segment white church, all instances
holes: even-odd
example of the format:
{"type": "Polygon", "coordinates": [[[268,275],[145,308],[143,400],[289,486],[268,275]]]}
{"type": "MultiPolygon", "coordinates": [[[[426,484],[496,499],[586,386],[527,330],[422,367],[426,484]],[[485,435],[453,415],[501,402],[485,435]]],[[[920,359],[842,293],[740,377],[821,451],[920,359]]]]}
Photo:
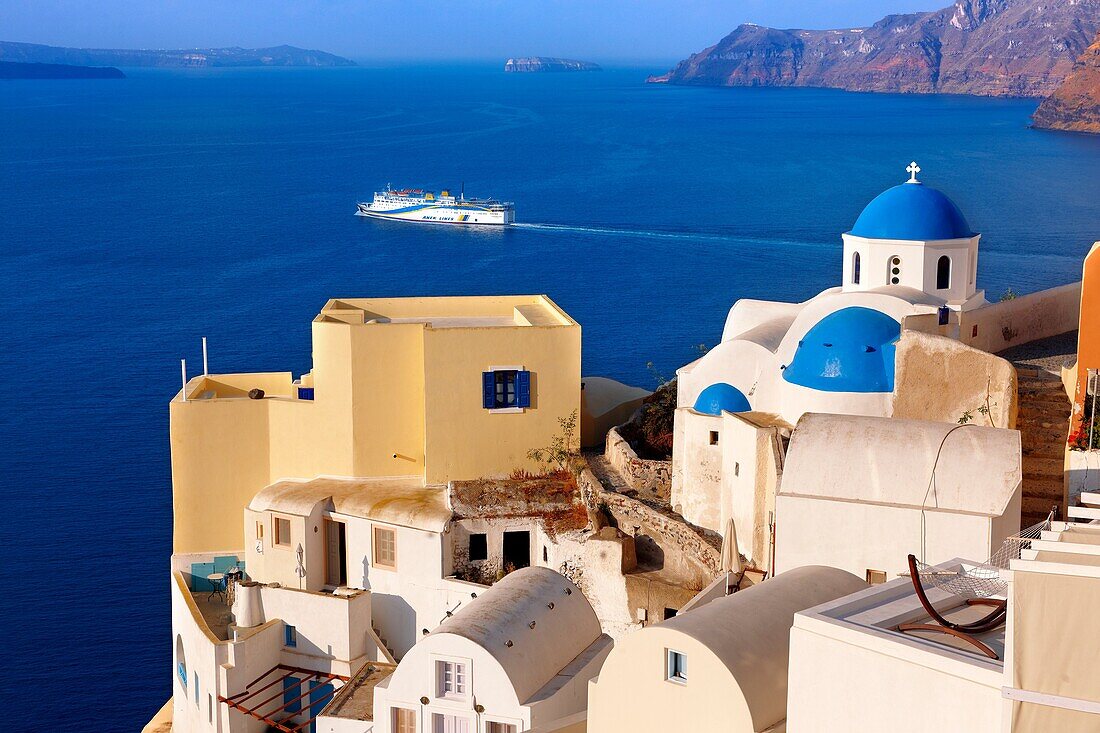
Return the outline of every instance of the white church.
{"type": "MultiPolygon", "coordinates": [[[[918,181],[919,166],[908,165],[909,180],[883,192],[867,205],[849,231],[843,234],[843,283],[801,304],[741,299],[729,309],[720,343],[701,358],[679,369],[675,419],[671,503],[687,520],[725,535],[732,520],[741,553],[758,561],[772,556],[774,501],[784,460],[785,440],[804,413],[825,413],[879,417],[896,417],[895,357],[907,318],[919,317],[926,324],[958,323],[961,314],[986,306],[985,294],[975,286],[980,235],[972,230],[961,211],[945,194],[918,181]]],[[[934,337],[952,349],[969,349],[941,336],[952,334],[946,325],[934,337]]]]}

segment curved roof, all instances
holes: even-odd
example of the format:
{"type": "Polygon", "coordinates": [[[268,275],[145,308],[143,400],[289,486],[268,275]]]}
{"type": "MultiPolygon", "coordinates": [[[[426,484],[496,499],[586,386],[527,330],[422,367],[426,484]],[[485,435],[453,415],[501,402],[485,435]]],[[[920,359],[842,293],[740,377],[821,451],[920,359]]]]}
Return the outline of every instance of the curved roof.
{"type": "Polygon", "coordinates": [[[799,343],[791,362],[783,372],[783,379],[788,382],[820,391],[869,393],[893,391],[895,343],[901,332],[900,323],[884,313],[870,308],[852,306],[835,311],[824,317],[808,330],[799,343]]]}
{"type": "Polygon", "coordinates": [[[866,206],[851,229],[852,235],[873,239],[885,239],[923,241],[969,238],[975,236],[960,209],[942,192],[917,182],[908,182],[893,187],[880,194],[866,206]]]}
{"type": "MultiPolygon", "coordinates": [[[[836,568],[817,566],[805,566],[784,573],[747,589],[712,601],[675,617],[653,628],[677,631],[693,638],[706,647],[729,669],[747,704],[756,730],[762,730],[785,718],[790,629],[796,613],[866,588],[866,583],[850,573],[836,568]]],[[[641,641],[647,629],[633,634],[641,641]]]]}
{"type": "Polygon", "coordinates": [[[703,389],[697,398],[693,406],[694,410],[701,413],[713,415],[719,415],[723,412],[737,413],[750,411],[752,408],[746,396],[737,388],[727,383],[722,382],[713,384],[703,389]]]}
{"type": "Polygon", "coordinates": [[[451,634],[466,638],[484,649],[498,661],[512,682],[521,704],[542,688],[602,635],[600,623],[593,609],[581,591],[566,577],[548,568],[531,566],[510,573],[446,620],[429,635],[451,634]]]}
{"type": "Polygon", "coordinates": [[[918,508],[927,504],[928,508],[994,516],[1002,516],[1022,483],[1020,432],[1013,430],[917,420],[810,413],[800,418],[789,444],[779,494],[918,508]],[[935,485],[928,488],[933,465],[937,468],[935,485]]]}
{"type": "Polygon", "coordinates": [[[452,517],[445,487],[423,486],[419,477],[410,477],[379,479],[363,479],[321,477],[310,480],[286,479],[269,485],[256,494],[247,507],[254,511],[275,511],[298,516],[309,516],[318,503],[331,501],[333,511],[348,515],[435,532],[442,532],[452,517]]]}

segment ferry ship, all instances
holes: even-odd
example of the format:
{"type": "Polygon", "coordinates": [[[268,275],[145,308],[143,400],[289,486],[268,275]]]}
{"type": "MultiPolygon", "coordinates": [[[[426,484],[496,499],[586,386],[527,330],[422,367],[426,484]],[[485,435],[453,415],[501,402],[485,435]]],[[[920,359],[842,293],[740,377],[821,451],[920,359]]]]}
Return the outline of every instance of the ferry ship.
{"type": "Polygon", "coordinates": [[[444,189],[438,196],[433,192],[420,189],[407,189],[395,190],[388,185],[384,191],[375,192],[371,203],[358,203],[357,215],[393,220],[440,224],[475,225],[507,225],[515,222],[514,203],[489,199],[466,198],[463,191],[457,198],[444,189]]]}

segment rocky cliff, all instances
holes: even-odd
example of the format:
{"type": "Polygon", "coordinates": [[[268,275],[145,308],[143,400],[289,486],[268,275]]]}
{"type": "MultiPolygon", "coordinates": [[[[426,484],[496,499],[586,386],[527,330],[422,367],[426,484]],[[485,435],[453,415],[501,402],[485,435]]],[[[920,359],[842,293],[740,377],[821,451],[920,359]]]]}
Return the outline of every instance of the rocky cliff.
{"type": "Polygon", "coordinates": [[[600,71],[601,67],[595,63],[569,59],[546,57],[522,57],[518,58],[510,58],[505,62],[504,71],[511,73],[544,72],[593,71],[600,71]]]}
{"type": "Polygon", "coordinates": [[[1088,47],[1066,79],[1040,106],[1033,117],[1034,127],[1084,132],[1100,133],[1100,34],[1092,45],[1088,47]]]}
{"type": "Polygon", "coordinates": [[[952,6],[939,11],[887,16],[870,27],[838,30],[779,30],[745,23],[716,44],[689,57],[663,76],[650,77],[649,82],[729,86],[794,86],[827,87],[861,91],[1028,96],[1048,96],[1069,73],[1074,63],[1100,29],[1100,0],[959,0],[952,6]]]}
{"type": "Polygon", "coordinates": [[[285,45],[271,48],[252,49],[234,48],[160,50],[80,49],[0,41],[0,61],[27,63],[59,64],[83,66],[162,67],[188,67],[304,66],[313,67],[355,66],[353,61],[321,51],[307,50],[285,45]]]}
{"type": "Polygon", "coordinates": [[[93,67],[55,64],[8,62],[0,61],[0,79],[120,79],[126,77],[119,69],[111,67],[93,67]]]}

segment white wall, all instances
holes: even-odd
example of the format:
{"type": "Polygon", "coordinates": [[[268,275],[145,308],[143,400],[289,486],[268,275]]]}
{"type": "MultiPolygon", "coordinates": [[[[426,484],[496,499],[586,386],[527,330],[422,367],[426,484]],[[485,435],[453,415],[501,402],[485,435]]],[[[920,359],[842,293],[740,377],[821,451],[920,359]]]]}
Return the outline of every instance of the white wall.
{"type": "Polygon", "coordinates": [[[807,630],[804,618],[798,615],[791,634],[786,733],[927,733],[931,731],[999,731],[1002,681],[999,673],[962,664],[934,664],[927,654],[913,654],[911,648],[879,641],[864,634],[848,634],[860,641],[860,646],[807,630]]]}
{"type": "MultiPolygon", "coordinates": [[[[890,580],[908,570],[906,557],[910,553],[921,557],[921,512],[919,508],[829,500],[781,493],[776,500],[776,572],[781,573],[804,565],[825,565],[843,569],[863,578],[868,569],[885,570],[890,580]]],[[[985,560],[1001,545],[1005,535],[1016,530],[1010,523],[1000,522],[994,528],[994,519],[983,515],[927,510],[925,514],[927,554],[924,561],[934,564],[961,557],[985,560]]],[[[1009,505],[1005,515],[1019,516],[1019,493],[1009,505]]]]}

